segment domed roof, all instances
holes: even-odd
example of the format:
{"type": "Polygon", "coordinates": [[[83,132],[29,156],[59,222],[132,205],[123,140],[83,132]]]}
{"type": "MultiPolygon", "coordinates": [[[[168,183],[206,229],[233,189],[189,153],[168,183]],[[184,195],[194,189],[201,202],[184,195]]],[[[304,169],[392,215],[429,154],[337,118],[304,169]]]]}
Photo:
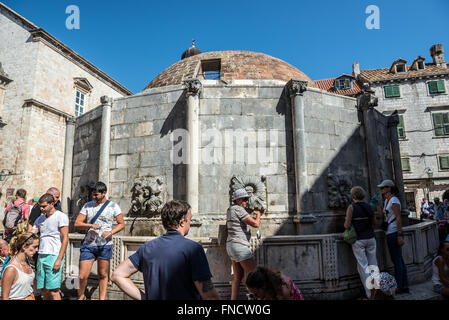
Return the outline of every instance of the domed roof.
{"type": "Polygon", "coordinates": [[[219,61],[220,69],[220,79],[225,80],[279,80],[287,82],[291,79],[296,79],[308,81],[308,86],[315,87],[314,83],[308,76],[298,69],[287,63],[281,60],[265,54],[246,51],[213,51],[198,54],[185,58],[169,67],[163,71],[146,86],[145,89],[181,84],[183,80],[190,78],[199,78],[201,71],[201,63],[206,60],[219,61]]]}

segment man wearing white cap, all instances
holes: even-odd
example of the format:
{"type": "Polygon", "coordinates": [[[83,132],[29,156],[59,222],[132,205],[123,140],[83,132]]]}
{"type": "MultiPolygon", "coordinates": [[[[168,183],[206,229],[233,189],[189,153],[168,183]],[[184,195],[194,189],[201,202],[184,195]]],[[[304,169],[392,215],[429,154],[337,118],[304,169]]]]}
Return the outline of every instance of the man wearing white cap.
{"type": "Polygon", "coordinates": [[[401,217],[401,205],[400,201],[397,197],[399,190],[393,181],[388,179],[383,181],[378,186],[385,198],[383,210],[378,206],[378,211],[382,221],[386,220],[383,228],[386,233],[386,239],[391,259],[394,265],[395,273],[395,277],[398,285],[397,294],[404,293],[409,293],[407,269],[402,254],[402,247],[404,244],[401,217]]]}
{"type": "Polygon", "coordinates": [[[250,242],[251,235],[249,226],[258,228],[260,224],[260,212],[255,210],[256,218],[251,217],[245,209],[248,205],[249,195],[245,189],[238,189],[233,193],[232,200],[235,204],[227,209],[227,225],[228,235],[226,243],[226,250],[232,262],[233,271],[234,275],[232,283],[231,296],[231,300],[237,300],[240,284],[245,274],[255,270],[257,266],[250,248],[250,242]]]}

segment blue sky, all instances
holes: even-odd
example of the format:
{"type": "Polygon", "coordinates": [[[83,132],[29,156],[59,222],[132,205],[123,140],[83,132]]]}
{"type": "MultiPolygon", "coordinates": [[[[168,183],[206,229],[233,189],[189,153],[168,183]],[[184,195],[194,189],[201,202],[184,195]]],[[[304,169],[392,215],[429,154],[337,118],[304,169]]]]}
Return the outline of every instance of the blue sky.
{"type": "Polygon", "coordinates": [[[429,0],[425,1],[409,0],[353,0],[327,1],[280,0],[176,1],[159,1],[137,0],[120,1],[86,0],[0,0],[38,26],[44,29],[135,93],[139,92],[162,71],[179,60],[183,51],[191,45],[191,39],[196,38],[196,46],[203,51],[236,50],[245,50],[265,53],[281,59],[297,67],[313,79],[322,79],[352,72],[352,62],[359,62],[361,69],[368,69],[388,67],[400,56],[411,63],[418,55],[425,57],[427,62],[431,62],[429,48],[436,43],[442,43],[445,49],[445,57],[449,62],[449,0],[429,0]],[[80,10],[80,30],[70,30],[66,28],[66,8],[70,5],[77,5],[80,10]],[[380,11],[380,29],[366,29],[365,22],[370,15],[364,12],[369,5],[376,5],[380,11]]]}

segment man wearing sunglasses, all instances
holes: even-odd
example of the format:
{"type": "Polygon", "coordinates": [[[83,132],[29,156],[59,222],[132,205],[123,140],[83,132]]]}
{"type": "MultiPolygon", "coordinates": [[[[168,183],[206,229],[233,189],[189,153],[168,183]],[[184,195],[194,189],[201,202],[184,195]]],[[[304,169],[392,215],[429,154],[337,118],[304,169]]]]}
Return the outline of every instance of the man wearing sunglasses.
{"type": "Polygon", "coordinates": [[[37,218],[31,231],[34,233],[40,233],[40,242],[38,254],[37,273],[37,289],[42,289],[43,300],[61,300],[60,289],[62,278],[62,272],[63,258],[69,241],[68,232],[69,219],[66,214],[60,211],[55,208],[56,201],[52,194],[47,193],[39,198],[39,204],[42,215],[37,218]]]}

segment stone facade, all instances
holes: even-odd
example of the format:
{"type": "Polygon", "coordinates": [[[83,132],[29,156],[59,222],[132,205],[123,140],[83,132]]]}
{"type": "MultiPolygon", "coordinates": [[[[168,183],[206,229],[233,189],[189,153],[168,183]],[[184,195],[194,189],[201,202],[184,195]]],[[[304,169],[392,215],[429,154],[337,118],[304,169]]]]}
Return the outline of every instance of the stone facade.
{"type": "MultiPolygon", "coordinates": [[[[293,138],[292,109],[286,90],[285,82],[270,80],[234,80],[225,85],[217,80],[203,80],[199,103],[199,116],[201,139],[200,150],[198,214],[193,222],[191,233],[196,236],[217,236],[218,225],[222,223],[230,203],[230,186],[233,176],[260,177],[266,187],[266,212],[262,215],[261,233],[265,235],[310,234],[330,233],[342,230],[345,207],[333,208],[329,206],[328,177],[332,175],[349,179],[351,186],[359,185],[372,192],[376,191],[367,184],[369,174],[365,143],[365,133],[360,122],[356,99],[328,93],[311,87],[304,93],[307,189],[302,196],[305,204],[300,213],[315,217],[305,225],[297,215],[293,138]],[[263,137],[256,145],[252,145],[249,138],[263,137]]],[[[130,215],[133,196],[133,189],[136,179],[144,177],[159,179],[164,185],[164,199],[186,199],[187,165],[183,163],[176,164],[172,158],[180,153],[187,155],[177,130],[186,129],[186,92],[182,85],[149,89],[132,97],[115,99],[112,104],[109,173],[109,197],[120,205],[127,221],[125,234],[141,236],[157,235],[163,232],[159,219],[130,215]]],[[[83,167],[78,157],[74,162],[74,174],[73,199],[77,201],[77,190],[86,183],[89,172],[95,171],[93,162],[83,167]]],[[[392,172],[392,157],[385,154],[389,147],[389,135],[377,139],[375,144],[381,149],[373,151],[382,155],[386,162],[379,172],[392,172]]],[[[77,130],[99,133],[100,120],[85,122],[83,116],[78,119],[77,130]]],[[[76,132],[75,150],[81,150],[92,159],[97,159],[96,148],[87,150],[76,132]]],[[[386,124],[386,117],[374,112],[377,122],[386,124]]]]}
{"type": "Polygon", "coordinates": [[[361,77],[369,77],[371,87],[379,99],[378,110],[385,114],[390,114],[397,110],[399,115],[403,118],[405,137],[400,140],[400,148],[401,158],[408,159],[410,166],[410,171],[403,171],[404,186],[408,197],[409,205],[413,211],[420,212],[421,199],[429,197],[432,202],[434,197],[439,197],[441,201],[444,192],[449,189],[449,170],[441,168],[438,160],[439,156],[449,156],[449,135],[436,136],[433,118],[433,114],[439,112],[449,112],[449,70],[444,65],[436,66],[431,63],[425,65],[425,69],[421,71],[411,71],[411,66],[407,66],[407,76],[393,75],[391,80],[387,79],[385,75],[377,76],[362,72],[361,77]],[[428,82],[437,80],[444,81],[445,93],[430,94],[428,82]],[[390,85],[399,85],[400,97],[386,98],[384,87],[390,85]],[[433,172],[431,176],[427,173],[429,169],[433,172]]]}
{"type": "Polygon", "coordinates": [[[2,196],[0,200],[1,208],[4,204],[6,189],[26,188],[29,197],[43,194],[50,186],[62,187],[63,165],[65,143],[66,121],[75,115],[75,97],[77,85],[80,78],[92,86],[86,94],[86,111],[94,108],[100,104],[100,96],[107,95],[117,98],[131,93],[119,84],[50,35],[4,5],[0,3],[0,63],[12,82],[0,90],[0,96],[4,94],[3,105],[0,109],[0,116],[6,124],[0,131],[2,138],[0,142],[0,170],[5,169],[12,173],[0,185],[2,196]]]}

